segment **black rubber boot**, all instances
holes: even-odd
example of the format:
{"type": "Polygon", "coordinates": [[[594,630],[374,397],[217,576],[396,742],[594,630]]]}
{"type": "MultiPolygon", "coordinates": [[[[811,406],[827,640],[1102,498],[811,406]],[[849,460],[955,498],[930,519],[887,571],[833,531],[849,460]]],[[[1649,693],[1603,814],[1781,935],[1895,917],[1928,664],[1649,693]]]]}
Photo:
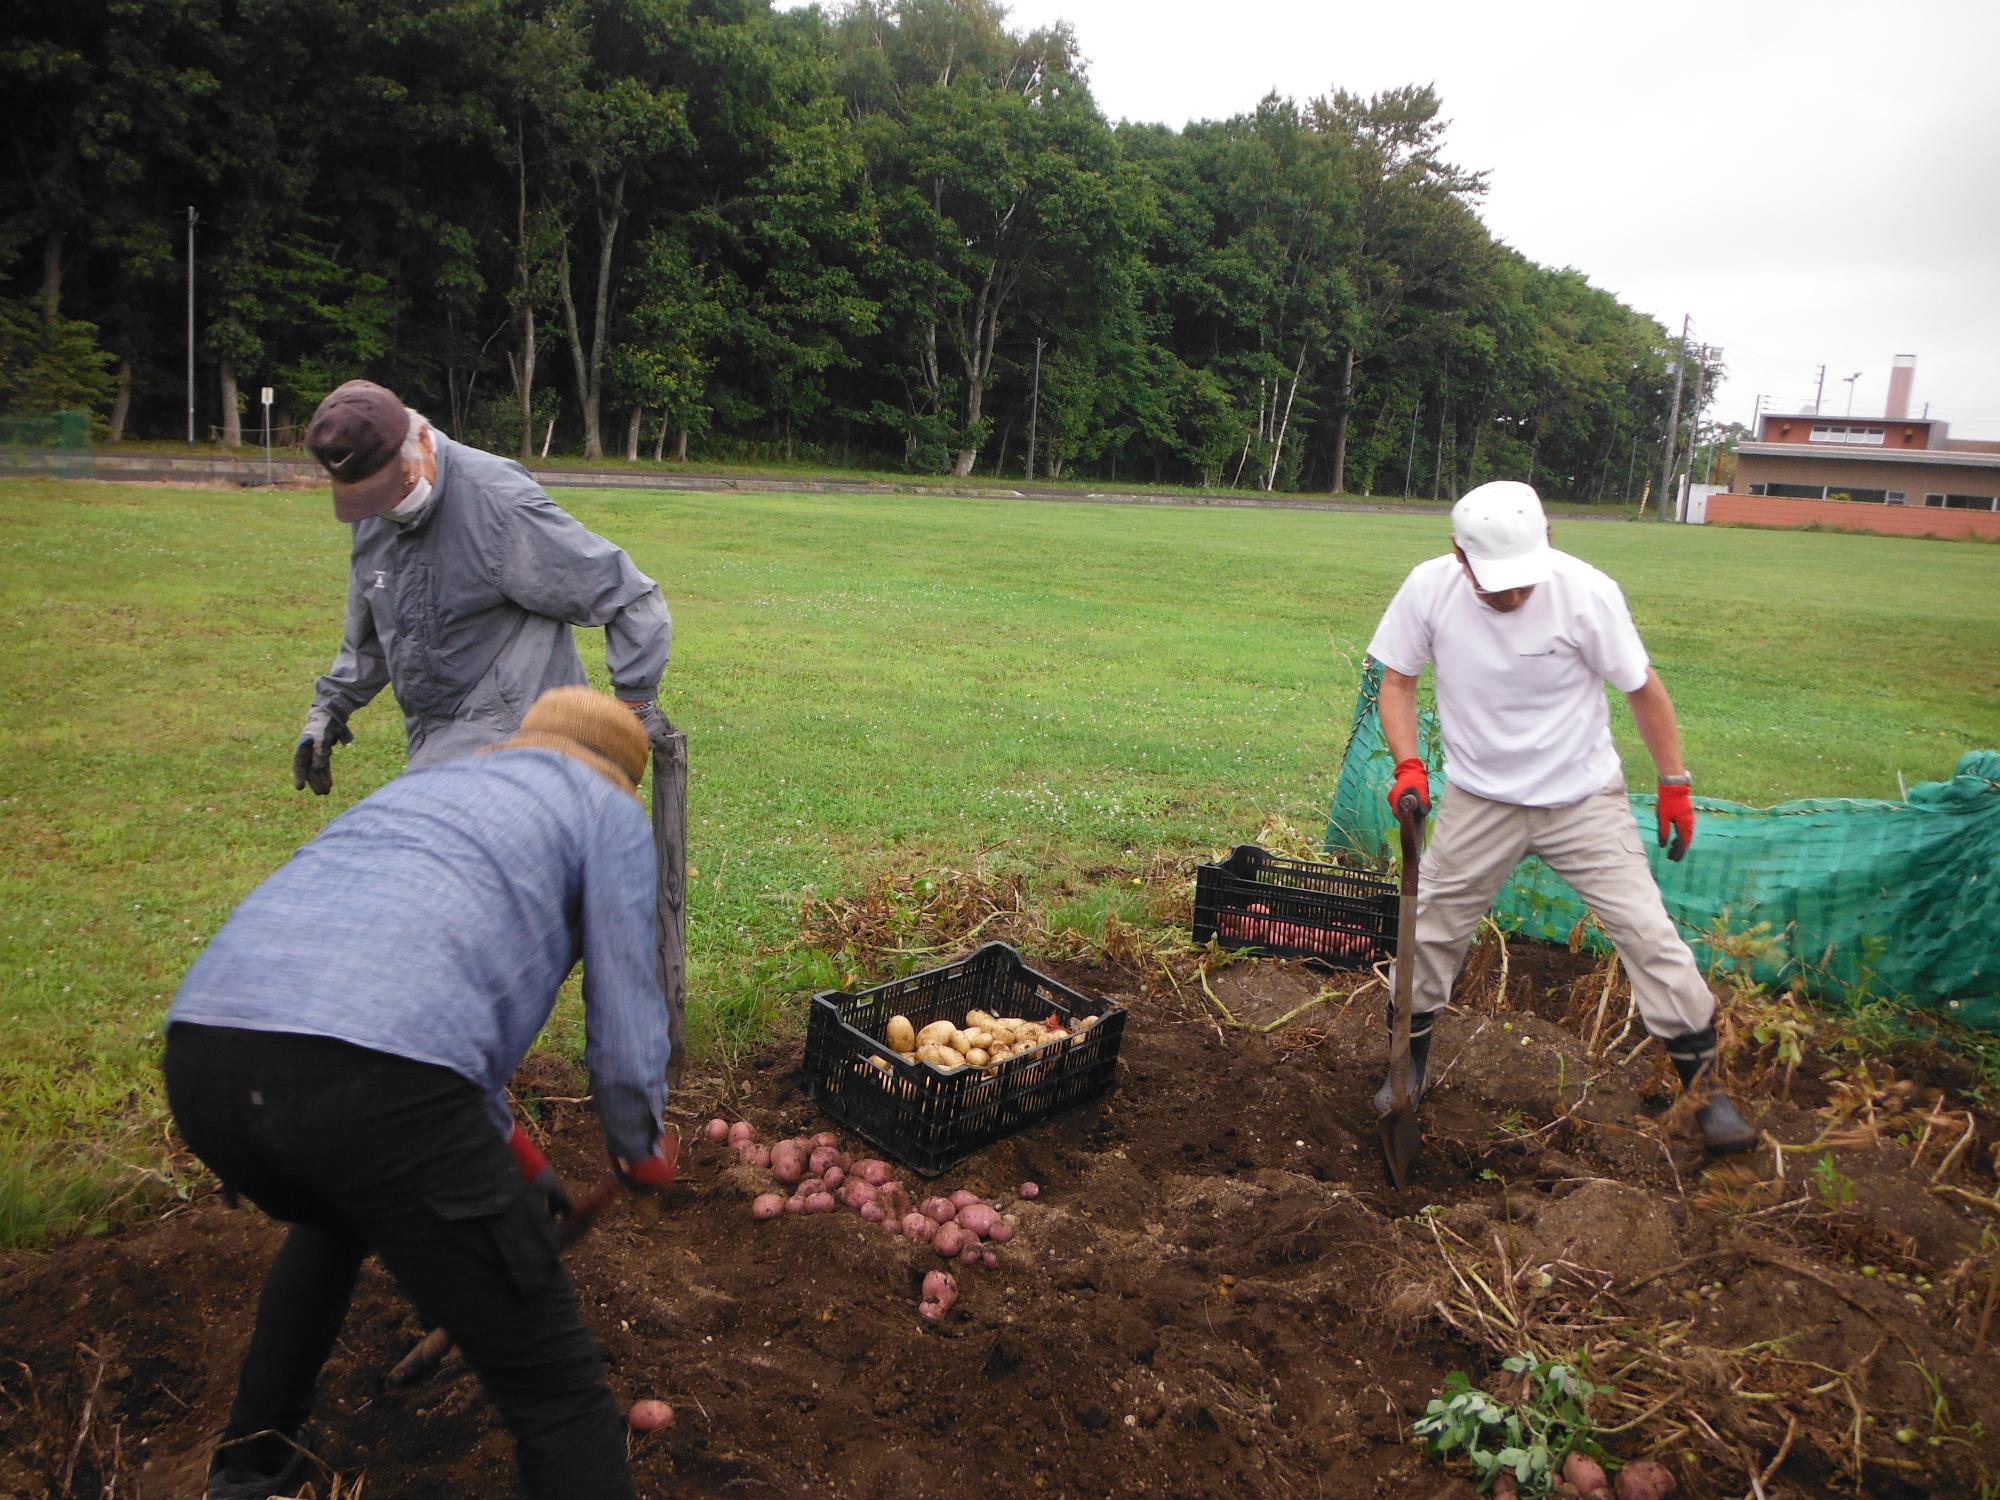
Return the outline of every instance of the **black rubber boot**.
{"type": "Polygon", "coordinates": [[[205,1500],[271,1500],[275,1497],[293,1496],[316,1477],[317,1464],[299,1443],[304,1431],[292,1434],[291,1442],[278,1447],[278,1441],[270,1438],[223,1445],[213,1458],[205,1492],[205,1500]]]}
{"type": "MultiPolygon", "coordinates": [[[[1433,1013],[1413,1013],[1411,1020],[1409,1092],[1412,1104],[1420,1103],[1428,1087],[1427,1071],[1432,1029],[1437,1015],[1433,1013]]],[[[1393,1105],[1393,1078],[1386,1078],[1374,1097],[1374,1104],[1378,1114],[1386,1114],[1393,1105]]],[[[1394,1007],[1392,1000],[1389,1012],[1389,1028],[1393,1037],[1394,1007]]]]}
{"type": "Polygon", "coordinates": [[[1727,1091],[1714,1082],[1713,1067],[1717,1044],[1713,1025],[1702,1031],[1666,1040],[1665,1045],[1686,1092],[1704,1091],[1707,1097],[1696,1107],[1695,1116],[1707,1151],[1713,1155],[1737,1154],[1752,1149],[1759,1139],[1758,1131],[1743,1118],[1727,1091]]]}

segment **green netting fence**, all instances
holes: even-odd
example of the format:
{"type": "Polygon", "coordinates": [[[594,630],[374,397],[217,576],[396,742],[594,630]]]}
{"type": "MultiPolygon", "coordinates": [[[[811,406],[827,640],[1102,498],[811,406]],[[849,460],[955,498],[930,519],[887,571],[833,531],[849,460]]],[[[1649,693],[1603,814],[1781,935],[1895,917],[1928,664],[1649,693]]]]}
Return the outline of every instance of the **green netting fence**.
{"type": "MultiPolygon", "coordinates": [[[[1950,780],[1911,786],[1904,800],[1804,799],[1762,808],[1699,797],[1697,838],[1685,861],[1672,864],[1657,847],[1653,795],[1633,795],[1630,801],[1668,910],[1703,961],[1745,965],[1766,984],[1798,983],[1811,994],[1888,996],[1988,1031],[2000,1032],[2000,751],[1963,754],[1950,780]],[[1745,960],[1738,943],[1717,954],[1708,938],[1759,937],[1756,955],[1745,960]]],[[[1327,832],[1327,848],[1385,866],[1393,859],[1398,835],[1385,795],[1394,771],[1376,710],[1382,667],[1371,659],[1363,672],[1327,832]]],[[[1510,877],[1494,906],[1502,926],[1545,941],[1566,941],[1587,913],[1582,901],[1544,862],[1531,857],[1510,877]]],[[[1435,716],[1420,713],[1420,750],[1429,766],[1440,766],[1435,716]]],[[[1443,776],[1433,770],[1433,796],[1444,793],[1443,776]]]]}
{"type": "Polygon", "coordinates": [[[88,474],[90,470],[91,426],[88,413],[80,411],[63,411],[53,413],[28,415],[0,414],[0,451],[13,450],[34,456],[38,471],[69,477],[88,474]]]}

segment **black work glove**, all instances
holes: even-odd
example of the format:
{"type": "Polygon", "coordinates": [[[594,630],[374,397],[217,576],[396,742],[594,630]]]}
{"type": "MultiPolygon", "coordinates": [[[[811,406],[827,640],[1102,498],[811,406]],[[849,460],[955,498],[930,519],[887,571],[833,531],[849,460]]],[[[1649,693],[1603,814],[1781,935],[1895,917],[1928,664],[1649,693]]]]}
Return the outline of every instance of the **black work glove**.
{"type": "Polygon", "coordinates": [[[310,734],[302,735],[295,747],[292,764],[295,790],[303,790],[309,786],[315,794],[323,796],[330,793],[332,785],[330,762],[333,745],[353,743],[353,735],[340,721],[329,721],[327,728],[316,738],[310,734]]]}
{"type": "Polygon", "coordinates": [[[516,1123],[507,1141],[522,1179],[532,1192],[542,1199],[551,1218],[557,1220],[567,1219],[575,1213],[574,1206],[558,1176],[546,1157],[516,1123]]]}
{"type": "Polygon", "coordinates": [[[656,748],[664,748],[674,729],[655,700],[621,700],[635,715],[647,733],[651,745],[656,748]]]}

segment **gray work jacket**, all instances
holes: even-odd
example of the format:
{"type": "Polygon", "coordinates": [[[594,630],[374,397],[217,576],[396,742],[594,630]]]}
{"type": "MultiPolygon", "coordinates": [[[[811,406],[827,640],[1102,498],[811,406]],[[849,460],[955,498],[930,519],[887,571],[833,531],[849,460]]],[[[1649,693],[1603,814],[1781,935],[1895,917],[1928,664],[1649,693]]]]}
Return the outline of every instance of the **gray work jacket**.
{"type": "Polygon", "coordinates": [[[605,627],[607,668],[619,697],[653,700],[670,653],[671,619],[657,584],[637,569],[623,550],[586,529],[552,501],[519,464],[449,440],[434,430],[437,468],[433,499],[407,524],[376,516],[354,525],[345,631],[334,665],[318,681],[304,732],[316,737],[332,722],[343,723],[389,683],[404,714],[411,768],[452,760],[513,735],[534,699],[549,688],[588,681],[570,627],[605,627]]]}

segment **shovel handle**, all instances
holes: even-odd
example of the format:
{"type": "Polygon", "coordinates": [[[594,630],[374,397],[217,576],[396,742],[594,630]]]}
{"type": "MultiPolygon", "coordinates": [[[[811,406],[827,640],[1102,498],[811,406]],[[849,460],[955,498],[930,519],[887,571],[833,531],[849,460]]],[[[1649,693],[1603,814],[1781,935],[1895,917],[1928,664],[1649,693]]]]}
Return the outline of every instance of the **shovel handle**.
{"type": "MultiPolygon", "coordinates": [[[[430,1374],[441,1362],[453,1345],[452,1337],[443,1326],[431,1329],[388,1373],[384,1384],[392,1390],[415,1383],[430,1374]]],[[[555,1225],[554,1236],[558,1252],[566,1250],[588,1231],[616,1196],[618,1185],[616,1178],[607,1178],[576,1204],[572,1212],[555,1225]]]]}

